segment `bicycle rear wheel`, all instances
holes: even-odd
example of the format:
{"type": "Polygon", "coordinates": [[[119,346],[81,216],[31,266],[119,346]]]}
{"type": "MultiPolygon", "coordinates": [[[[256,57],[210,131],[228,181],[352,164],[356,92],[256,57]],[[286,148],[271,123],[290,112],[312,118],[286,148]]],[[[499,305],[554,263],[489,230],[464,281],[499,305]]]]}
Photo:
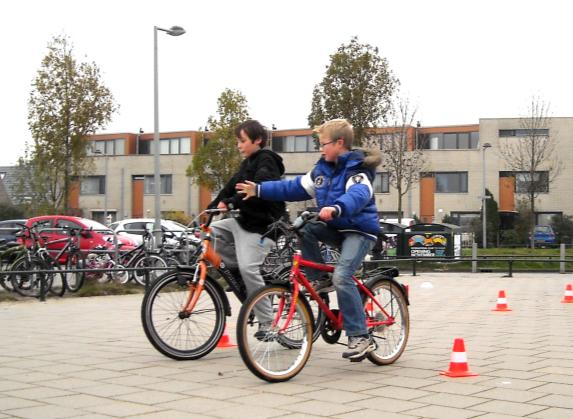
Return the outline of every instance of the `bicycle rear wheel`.
{"type": "MultiPolygon", "coordinates": [[[[85,280],[85,272],[79,272],[70,272],[66,273],[66,283],[67,289],[71,292],[77,292],[82,287],[85,280]]],[[[79,255],[75,254],[69,256],[66,265],[66,270],[70,270],[83,269],[85,265],[83,259],[79,255]]]]}
{"type": "MultiPolygon", "coordinates": [[[[378,365],[386,365],[395,362],[402,354],[407,344],[409,333],[409,314],[406,299],[402,291],[395,282],[385,278],[381,278],[368,284],[368,287],[376,300],[394,320],[394,323],[390,325],[383,325],[371,327],[369,331],[377,347],[375,351],[369,353],[367,356],[370,361],[378,365]]],[[[386,317],[379,307],[367,297],[363,296],[367,318],[378,321],[384,321],[386,317]]]]}
{"type": "Polygon", "coordinates": [[[261,289],[249,297],[241,307],[237,323],[237,339],[241,356],[244,362],[251,372],[261,379],[271,382],[280,382],[288,380],[297,375],[304,367],[310,355],[312,346],[313,320],[311,311],[307,301],[302,294],[298,297],[292,318],[287,325],[288,313],[292,303],[292,294],[288,287],[279,285],[271,285],[261,289]],[[260,315],[264,312],[266,317],[275,319],[271,324],[264,326],[257,318],[255,311],[260,315]],[[268,310],[269,306],[273,308],[269,314],[268,310]],[[288,327],[282,331],[283,326],[288,327]]]}
{"type": "Polygon", "coordinates": [[[146,335],[153,346],[161,353],[171,358],[179,360],[189,360],[201,358],[211,352],[215,348],[223,333],[225,325],[225,308],[223,300],[216,287],[210,280],[205,281],[204,288],[192,313],[186,313],[182,311],[188,300],[190,291],[189,284],[193,277],[192,273],[176,272],[168,272],[155,281],[143,299],[141,311],[142,324],[146,335]]]}
{"type": "MultiPolygon", "coordinates": [[[[151,283],[168,270],[168,265],[166,261],[161,257],[157,255],[147,255],[139,258],[132,264],[133,268],[157,268],[155,269],[149,269],[149,282],[151,283]]],[[[139,269],[132,272],[133,278],[138,284],[146,286],[146,279],[145,277],[146,269],[139,269]]]]}
{"type": "Polygon", "coordinates": [[[10,268],[11,271],[27,271],[22,273],[10,273],[10,280],[14,291],[23,296],[32,297],[39,297],[41,293],[41,289],[42,281],[45,281],[45,291],[47,292],[50,288],[53,277],[51,274],[36,272],[38,270],[44,270],[49,268],[38,258],[27,259],[29,258],[25,256],[14,262],[10,268]]]}

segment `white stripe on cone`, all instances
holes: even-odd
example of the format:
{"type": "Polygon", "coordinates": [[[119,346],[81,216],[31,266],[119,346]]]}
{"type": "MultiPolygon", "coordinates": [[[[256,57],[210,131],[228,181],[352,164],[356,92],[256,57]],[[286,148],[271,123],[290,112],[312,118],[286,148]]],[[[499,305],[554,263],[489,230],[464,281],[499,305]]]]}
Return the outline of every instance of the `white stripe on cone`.
{"type": "Polygon", "coordinates": [[[467,356],[465,352],[452,352],[451,355],[451,362],[454,363],[467,363],[467,356]]]}
{"type": "Polygon", "coordinates": [[[573,296],[573,290],[566,290],[564,295],[567,296],[573,296]]]}
{"type": "Polygon", "coordinates": [[[507,304],[507,299],[505,298],[498,298],[497,300],[497,304],[507,304]]]}

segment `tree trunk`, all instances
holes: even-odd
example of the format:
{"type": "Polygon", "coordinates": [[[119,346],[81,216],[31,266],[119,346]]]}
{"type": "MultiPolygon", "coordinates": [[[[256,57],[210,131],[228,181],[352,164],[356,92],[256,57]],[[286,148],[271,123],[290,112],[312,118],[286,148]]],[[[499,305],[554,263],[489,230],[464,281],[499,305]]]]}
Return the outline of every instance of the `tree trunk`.
{"type": "Polygon", "coordinates": [[[530,201],[530,209],[531,213],[530,218],[531,243],[531,248],[534,249],[535,247],[535,243],[534,234],[536,222],[535,207],[535,197],[533,193],[531,193],[529,197],[530,201]]]}

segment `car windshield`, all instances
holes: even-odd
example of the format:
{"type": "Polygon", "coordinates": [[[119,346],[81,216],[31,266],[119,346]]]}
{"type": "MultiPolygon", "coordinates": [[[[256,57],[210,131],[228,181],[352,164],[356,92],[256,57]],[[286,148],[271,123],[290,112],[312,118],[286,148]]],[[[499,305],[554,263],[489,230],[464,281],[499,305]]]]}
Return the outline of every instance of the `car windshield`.
{"type": "Polygon", "coordinates": [[[540,233],[545,233],[547,234],[552,233],[551,227],[547,226],[536,226],[535,231],[535,232],[540,233]]]}
{"type": "Polygon", "coordinates": [[[163,221],[163,223],[164,226],[171,231],[185,231],[186,229],[186,227],[174,221],[168,220],[163,221]]]}
{"type": "Polygon", "coordinates": [[[100,233],[105,234],[113,234],[113,231],[109,229],[109,228],[98,222],[93,220],[87,219],[82,219],[82,222],[87,226],[85,227],[90,228],[100,233]]]}

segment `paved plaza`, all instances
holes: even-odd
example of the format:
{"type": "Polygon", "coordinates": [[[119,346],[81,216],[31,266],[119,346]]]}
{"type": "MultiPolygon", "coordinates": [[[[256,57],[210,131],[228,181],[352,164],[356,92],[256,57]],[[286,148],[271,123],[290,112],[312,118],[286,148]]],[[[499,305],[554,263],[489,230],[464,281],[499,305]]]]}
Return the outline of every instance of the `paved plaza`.
{"type": "MultiPolygon", "coordinates": [[[[46,302],[30,301],[0,303],[0,418],[128,417],[303,418],[322,417],[345,418],[569,418],[573,417],[573,304],[561,304],[566,284],[573,281],[571,275],[547,274],[516,274],[512,279],[496,274],[425,273],[415,277],[404,275],[398,279],[410,286],[411,336],[405,352],[394,365],[380,367],[369,362],[351,363],[340,357],[344,347],[318,341],[306,367],[298,376],[286,383],[269,384],[253,376],[243,364],[236,348],[217,349],[202,360],[177,362],[159,354],[147,341],[140,323],[141,295],[52,299],[46,302]],[[470,369],[480,375],[472,378],[447,378],[438,374],[449,366],[453,341],[457,336],[464,339],[470,369]],[[511,312],[493,312],[499,290],[505,290],[511,312]]],[[[234,313],[228,324],[231,339],[235,341],[234,329],[238,303],[233,299],[234,313]]]]}

